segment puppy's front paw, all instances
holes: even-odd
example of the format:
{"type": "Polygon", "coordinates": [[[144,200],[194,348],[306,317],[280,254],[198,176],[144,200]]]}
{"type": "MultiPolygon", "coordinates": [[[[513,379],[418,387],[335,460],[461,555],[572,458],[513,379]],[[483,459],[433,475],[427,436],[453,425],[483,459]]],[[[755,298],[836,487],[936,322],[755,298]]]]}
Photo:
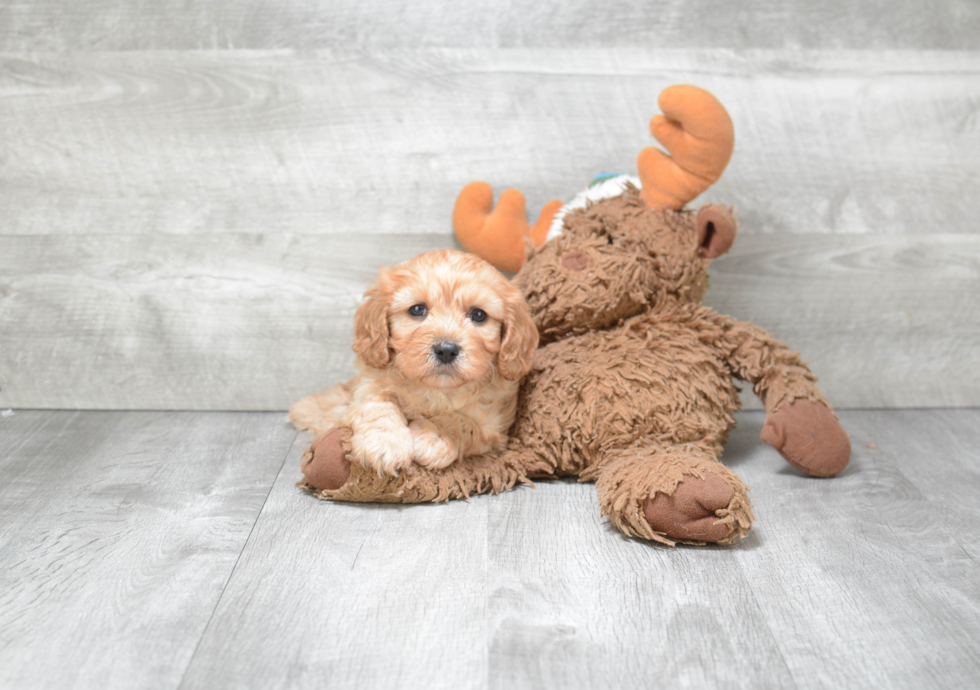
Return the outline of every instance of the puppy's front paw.
{"type": "Polygon", "coordinates": [[[411,463],[413,455],[413,439],[408,427],[401,423],[394,422],[382,424],[376,423],[364,429],[359,428],[352,434],[351,443],[352,449],[350,454],[353,460],[361,463],[364,467],[376,470],[380,476],[386,475],[397,476],[399,470],[403,469],[411,463]]]}
{"type": "Polygon", "coordinates": [[[414,459],[418,464],[433,469],[441,469],[448,466],[457,459],[458,451],[455,445],[447,441],[439,432],[437,427],[430,421],[423,419],[415,419],[409,425],[413,440],[413,453],[414,459]]]}

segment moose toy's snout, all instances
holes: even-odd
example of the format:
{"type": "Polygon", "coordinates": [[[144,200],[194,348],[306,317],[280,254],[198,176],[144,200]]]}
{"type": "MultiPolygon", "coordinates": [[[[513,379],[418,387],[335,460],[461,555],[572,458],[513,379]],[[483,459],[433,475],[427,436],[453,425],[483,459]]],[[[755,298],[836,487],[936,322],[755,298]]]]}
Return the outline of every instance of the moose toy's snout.
{"type": "Polygon", "coordinates": [[[588,256],[582,252],[578,251],[572,251],[564,254],[561,260],[562,266],[573,271],[581,271],[586,269],[589,264],[588,256]]]}

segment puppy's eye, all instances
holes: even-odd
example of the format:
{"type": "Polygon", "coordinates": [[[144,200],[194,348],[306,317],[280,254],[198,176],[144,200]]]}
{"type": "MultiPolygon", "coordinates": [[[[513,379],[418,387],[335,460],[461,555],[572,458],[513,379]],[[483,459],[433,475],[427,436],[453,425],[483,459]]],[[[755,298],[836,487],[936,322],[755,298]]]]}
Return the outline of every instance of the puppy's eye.
{"type": "Polygon", "coordinates": [[[480,323],[484,322],[487,318],[487,314],[482,310],[478,308],[474,308],[469,312],[469,317],[473,322],[480,323]]]}
{"type": "Polygon", "coordinates": [[[424,317],[427,313],[427,307],[423,304],[418,304],[411,306],[408,310],[409,314],[414,317],[424,317]]]}

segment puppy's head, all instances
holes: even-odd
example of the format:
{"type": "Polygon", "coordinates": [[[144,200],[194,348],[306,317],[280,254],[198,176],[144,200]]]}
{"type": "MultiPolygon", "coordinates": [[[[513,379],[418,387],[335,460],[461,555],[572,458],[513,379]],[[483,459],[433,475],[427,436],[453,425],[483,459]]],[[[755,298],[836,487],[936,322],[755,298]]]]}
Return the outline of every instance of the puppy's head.
{"type": "Polygon", "coordinates": [[[508,380],[517,380],[527,373],[539,337],[520,292],[494,268],[476,256],[453,250],[440,250],[423,254],[392,268],[382,268],[377,279],[365,293],[365,300],[356,312],[354,349],[365,366],[381,369],[393,366],[409,381],[434,388],[455,388],[471,381],[490,380],[498,373],[508,380]]]}

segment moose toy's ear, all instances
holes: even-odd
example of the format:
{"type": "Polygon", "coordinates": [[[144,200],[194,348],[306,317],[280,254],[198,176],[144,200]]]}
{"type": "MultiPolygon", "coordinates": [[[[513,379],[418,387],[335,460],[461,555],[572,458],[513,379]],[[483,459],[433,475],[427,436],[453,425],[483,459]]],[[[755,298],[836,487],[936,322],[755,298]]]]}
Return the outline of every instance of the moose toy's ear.
{"type": "Polygon", "coordinates": [[[718,257],[728,252],[733,244],[737,231],[737,222],[732,208],[721,204],[704,205],[699,210],[696,218],[697,238],[700,256],[709,259],[718,257]]]}

